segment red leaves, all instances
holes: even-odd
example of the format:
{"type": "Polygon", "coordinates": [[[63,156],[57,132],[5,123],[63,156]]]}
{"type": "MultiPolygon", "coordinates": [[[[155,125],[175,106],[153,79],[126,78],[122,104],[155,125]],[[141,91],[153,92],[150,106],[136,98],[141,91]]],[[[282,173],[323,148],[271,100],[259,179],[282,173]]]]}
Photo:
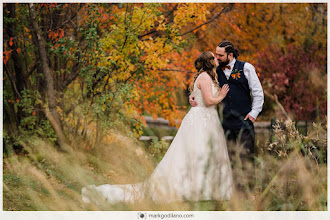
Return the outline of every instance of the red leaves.
{"type": "Polygon", "coordinates": [[[3,61],[5,65],[8,61],[10,57],[10,55],[12,51],[12,50],[8,51],[4,51],[3,54],[3,61]]]}
{"type": "Polygon", "coordinates": [[[104,20],[108,20],[109,19],[109,15],[108,14],[104,14],[102,18],[104,20]]]}
{"type": "Polygon", "coordinates": [[[58,34],[57,33],[50,30],[49,31],[48,36],[50,39],[54,39],[57,38],[58,34]]]}
{"type": "Polygon", "coordinates": [[[300,120],[314,120],[316,116],[317,107],[318,108],[320,116],[326,115],[326,111],[327,101],[324,97],[324,88],[322,83],[315,85],[316,82],[326,80],[326,60],[321,58],[323,54],[317,55],[318,48],[310,48],[306,50],[296,46],[288,46],[284,52],[281,48],[268,49],[257,57],[258,61],[256,65],[257,69],[262,73],[260,79],[265,90],[272,94],[277,94],[278,99],[287,112],[294,114],[295,119],[300,120]],[[320,100],[318,105],[316,100],[320,100]]]}
{"type": "Polygon", "coordinates": [[[49,30],[48,33],[48,37],[52,40],[56,42],[61,38],[65,37],[64,36],[64,30],[60,28],[57,30],[53,30],[55,31],[49,30]]]}
{"type": "Polygon", "coordinates": [[[13,44],[13,37],[11,37],[9,41],[9,45],[12,46],[13,44]]]}
{"type": "Polygon", "coordinates": [[[49,3],[51,4],[47,3],[41,3],[40,6],[43,7],[45,7],[48,11],[48,9],[53,8],[57,6],[57,3],[49,3]]]}
{"type": "Polygon", "coordinates": [[[59,48],[62,44],[63,46],[63,43],[56,43],[60,40],[58,39],[68,39],[65,37],[64,30],[61,28],[60,28],[56,30],[49,30],[48,33],[48,38],[51,39],[53,44],[54,44],[51,48],[53,51],[55,48],[59,48]]]}
{"type": "MultiPolygon", "coordinates": [[[[7,64],[7,63],[10,58],[10,56],[13,51],[14,50],[10,50],[8,51],[4,51],[3,54],[3,63],[6,64],[7,64]]],[[[16,51],[18,54],[21,52],[21,48],[17,48],[16,51]]]]}
{"type": "Polygon", "coordinates": [[[60,28],[59,30],[60,34],[59,32],[59,37],[62,38],[64,37],[64,30],[60,28]]]}
{"type": "Polygon", "coordinates": [[[21,52],[21,48],[19,48],[15,49],[16,45],[13,49],[14,44],[14,37],[10,37],[8,44],[11,47],[9,48],[13,48],[11,50],[5,51],[3,53],[3,60],[4,64],[8,64],[7,63],[10,57],[11,53],[16,51],[19,54],[21,52]]]}
{"type": "Polygon", "coordinates": [[[15,100],[8,99],[7,101],[10,103],[14,104],[15,102],[18,103],[19,101],[19,99],[15,99],[15,100]]]}

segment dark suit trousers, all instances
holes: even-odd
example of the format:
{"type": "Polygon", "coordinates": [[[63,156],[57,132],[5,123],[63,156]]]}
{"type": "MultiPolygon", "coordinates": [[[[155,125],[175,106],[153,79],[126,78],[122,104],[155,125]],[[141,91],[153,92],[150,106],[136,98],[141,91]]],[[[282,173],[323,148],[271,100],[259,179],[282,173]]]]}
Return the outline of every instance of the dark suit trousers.
{"type": "Polygon", "coordinates": [[[237,129],[229,128],[224,127],[227,143],[229,156],[233,166],[234,170],[238,168],[244,175],[244,177],[240,175],[235,175],[234,171],[234,179],[236,183],[238,182],[242,183],[242,178],[247,178],[246,179],[248,184],[251,189],[255,184],[255,166],[254,162],[255,144],[255,135],[254,126],[252,122],[247,118],[249,126],[245,126],[237,129]]]}

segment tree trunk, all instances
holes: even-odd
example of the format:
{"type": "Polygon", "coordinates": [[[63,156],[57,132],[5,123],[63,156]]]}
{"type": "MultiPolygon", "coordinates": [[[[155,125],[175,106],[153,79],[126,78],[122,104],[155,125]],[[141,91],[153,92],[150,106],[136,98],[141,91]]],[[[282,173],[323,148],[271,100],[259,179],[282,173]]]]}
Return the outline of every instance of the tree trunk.
{"type": "Polygon", "coordinates": [[[61,148],[64,149],[67,142],[62,129],[61,124],[58,113],[56,109],[56,99],[53,78],[51,74],[51,70],[49,66],[48,58],[46,50],[45,40],[43,36],[37,20],[35,8],[35,4],[29,2],[30,16],[31,20],[33,29],[37,37],[39,56],[43,73],[45,77],[46,87],[46,93],[47,97],[46,99],[48,102],[48,107],[46,107],[45,111],[47,119],[49,120],[56,133],[58,137],[59,143],[61,148]]]}
{"type": "MultiPolygon", "coordinates": [[[[15,99],[20,99],[21,97],[21,93],[25,88],[26,77],[24,73],[22,61],[22,59],[17,51],[18,47],[17,41],[16,30],[17,25],[14,21],[10,26],[8,25],[5,26],[5,30],[8,35],[8,38],[11,39],[8,43],[8,47],[12,50],[11,57],[13,61],[14,68],[15,74],[13,74],[8,71],[6,72],[12,76],[10,76],[12,79],[16,90],[16,94],[14,91],[15,99]]],[[[15,19],[16,15],[15,10],[17,5],[13,4],[6,4],[6,8],[9,13],[8,12],[8,17],[14,19],[15,19]]],[[[17,109],[17,113],[16,116],[18,120],[18,126],[24,113],[20,107],[17,109]]]]}

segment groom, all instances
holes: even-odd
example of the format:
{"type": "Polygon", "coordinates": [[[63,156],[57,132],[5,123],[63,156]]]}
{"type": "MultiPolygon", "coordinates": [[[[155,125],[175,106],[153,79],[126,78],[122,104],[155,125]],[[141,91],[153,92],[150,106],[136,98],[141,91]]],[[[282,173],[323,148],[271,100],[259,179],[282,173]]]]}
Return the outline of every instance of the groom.
{"type": "MultiPolygon", "coordinates": [[[[229,91],[225,99],[222,101],[223,105],[223,119],[222,123],[225,133],[228,145],[228,150],[232,158],[231,152],[238,149],[232,149],[228,142],[234,141],[243,145],[243,150],[239,153],[243,170],[247,169],[245,166],[246,162],[252,162],[254,165],[254,153],[255,139],[254,122],[261,111],[264,101],[264,96],[261,84],[259,80],[254,67],[249,63],[237,60],[239,53],[238,51],[232,43],[228,41],[222,41],[216,48],[216,56],[219,62],[217,70],[218,80],[221,88],[224,84],[229,84],[229,91]]],[[[189,96],[190,105],[194,107],[198,105],[193,96],[189,96]]],[[[254,179],[254,166],[253,164],[250,177],[254,179]]]]}

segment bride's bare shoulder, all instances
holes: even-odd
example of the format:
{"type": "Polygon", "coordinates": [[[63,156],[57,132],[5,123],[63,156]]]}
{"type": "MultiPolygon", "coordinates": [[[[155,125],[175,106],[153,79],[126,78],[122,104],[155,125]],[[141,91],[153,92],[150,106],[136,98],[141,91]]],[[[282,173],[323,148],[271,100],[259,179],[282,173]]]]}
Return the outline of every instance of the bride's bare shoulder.
{"type": "Polygon", "coordinates": [[[202,72],[198,77],[197,82],[197,86],[200,90],[201,88],[201,84],[203,84],[207,85],[211,80],[211,78],[207,72],[202,72]]]}
{"type": "Polygon", "coordinates": [[[202,72],[199,77],[200,80],[202,81],[206,81],[211,80],[211,78],[207,72],[202,72]]]}

